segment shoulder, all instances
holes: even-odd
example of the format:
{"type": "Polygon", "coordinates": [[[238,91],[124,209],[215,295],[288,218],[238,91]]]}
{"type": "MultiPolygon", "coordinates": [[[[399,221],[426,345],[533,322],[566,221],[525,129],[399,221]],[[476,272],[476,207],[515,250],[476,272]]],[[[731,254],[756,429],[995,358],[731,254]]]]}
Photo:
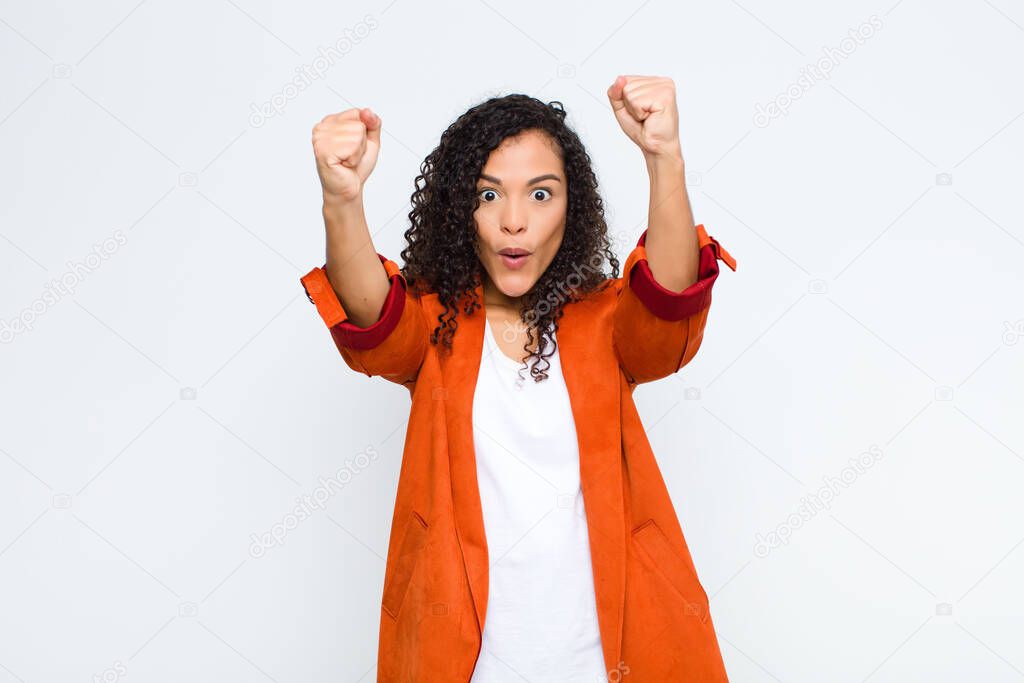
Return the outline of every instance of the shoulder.
{"type": "Polygon", "coordinates": [[[573,300],[570,304],[585,309],[600,310],[613,307],[625,282],[624,277],[607,277],[591,290],[573,300]]]}

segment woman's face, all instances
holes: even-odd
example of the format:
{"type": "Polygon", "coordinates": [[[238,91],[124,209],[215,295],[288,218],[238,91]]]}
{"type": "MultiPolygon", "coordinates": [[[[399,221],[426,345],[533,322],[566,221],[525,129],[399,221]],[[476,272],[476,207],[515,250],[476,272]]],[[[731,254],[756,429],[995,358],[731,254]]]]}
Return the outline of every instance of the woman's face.
{"type": "Polygon", "coordinates": [[[562,160],[556,152],[556,143],[545,134],[534,129],[506,139],[490,155],[477,182],[480,204],[474,215],[478,237],[477,252],[486,274],[484,285],[491,301],[508,303],[528,292],[539,279],[559,250],[565,230],[568,188],[562,160]],[[500,253],[507,250],[526,252],[524,256],[504,256],[500,253]]]}

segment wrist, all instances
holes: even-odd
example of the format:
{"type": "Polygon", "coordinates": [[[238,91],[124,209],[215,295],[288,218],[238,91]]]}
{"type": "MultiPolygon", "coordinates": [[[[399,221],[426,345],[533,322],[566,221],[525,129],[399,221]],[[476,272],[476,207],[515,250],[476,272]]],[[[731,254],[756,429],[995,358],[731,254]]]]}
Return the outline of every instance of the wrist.
{"type": "Polygon", "coordinates": [[[685,164],[681,154],[661,154],[657,155],[645,155],[645,162],[651,182],[660,184],[666,182],[674,186],[685,183],[685,164]]]}
{"type": "Polygon", "coordinates": [[[665,171],[681,171],[685,170],[685,164],[680,145],[676,143],[663,150],[656,153],[644,153],[645,163],[650,170],[665,171]]]}
{"type": "Polygon", "coordinates": [[[356,225],[364,219],[365,214],[361,196],[351,199],[345,199],[329,196],[325,194],[323,200],[322,213],[325,226],[329,232],[340,226],[356,225]]]}
{"type": "Polygon", "coordinates": [[[322,209],[324,213],[339,214],[347,214],[363,208],[362,195],[360,193],[352,197],[346,197],[339,195],[324,192],[322,202],[322,209]]]}

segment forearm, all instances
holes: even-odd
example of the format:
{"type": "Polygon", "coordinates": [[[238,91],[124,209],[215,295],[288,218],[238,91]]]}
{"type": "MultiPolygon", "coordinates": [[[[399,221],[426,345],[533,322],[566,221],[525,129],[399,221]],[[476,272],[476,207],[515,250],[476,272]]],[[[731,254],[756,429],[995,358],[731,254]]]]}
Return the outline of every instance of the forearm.
{"type": "Polygon", "coordinates": [[[367,327],[377,321],[390,287],[386,272],[378,257],[369,232],[361,197],[355,200],[342,201],[324,198],[323,215],[326,232],[326,270],[329,281],[351,322],[360,327],[367,327]]]}
{"type": "Polygon", "coordinates": [[[680,292],[698,280],[699,253],[697,233],[685,181],[685,166],[681,152],[674,151],[667,154],[649,155],[645,157],[650,183],[649,215],[645,244],[648,264],[657,282],[671,291],[680,292]]]}

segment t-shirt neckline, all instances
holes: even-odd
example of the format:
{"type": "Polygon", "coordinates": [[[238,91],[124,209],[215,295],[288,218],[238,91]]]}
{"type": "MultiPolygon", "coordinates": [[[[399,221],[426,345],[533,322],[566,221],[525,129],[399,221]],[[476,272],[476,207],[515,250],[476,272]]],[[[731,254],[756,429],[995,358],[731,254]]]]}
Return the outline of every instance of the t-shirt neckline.
{"type": "Polygon", "coordinates": [[[489,341],[489,346],[492,354],[499,356],[506,365],[517,369],[523,367],[523,362],[514,360],[502,351],[497,341],[496,336],[490,322],[485,318],[484,323],[486,327],[489,341]]]}

